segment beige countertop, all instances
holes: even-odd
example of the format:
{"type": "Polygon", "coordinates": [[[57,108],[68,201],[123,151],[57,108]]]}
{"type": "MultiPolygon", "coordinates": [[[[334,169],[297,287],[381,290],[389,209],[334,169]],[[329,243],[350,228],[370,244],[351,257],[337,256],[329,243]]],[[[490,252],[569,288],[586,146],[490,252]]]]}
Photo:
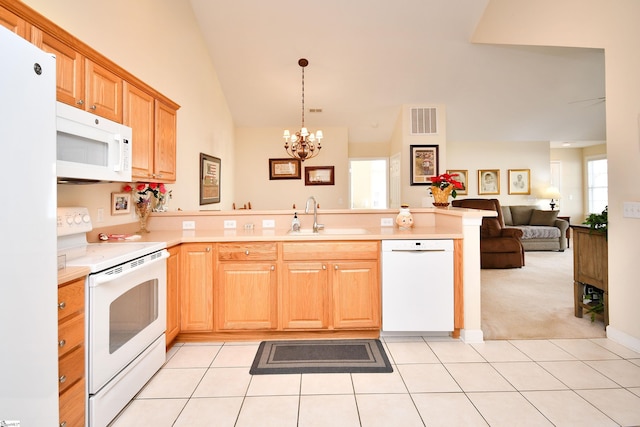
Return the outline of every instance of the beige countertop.
{"type": "Polygon", "coordinates": [[[66,267],[58,271],[58,286],[63,284],[83,277],[89,274],[91,268],[87,267],[66,267]]]}
{"type": "Polygon", "coordinates": [[[317,233],[310,233],[307,229],[302,233],[291,233],[287,230],[269,229],[260,229],[246,230],[242,229],[224,230],[215,229],[207,230],[153,230],[142,235],[140,239],[130,241],[154,242],[155,241],[166,242],[168,247],[183,243],[204,242],[240,242],[263,241],[285,241],[289,242],[302,241],[325,241],[407,239],[455,239],[463,237],[461,231],[453,227],[418,227],[407,230],[401,230],[396,227],[380,227],[376,228],[352,227],[347,228],[334,227],[322,230],[317,233]]]}

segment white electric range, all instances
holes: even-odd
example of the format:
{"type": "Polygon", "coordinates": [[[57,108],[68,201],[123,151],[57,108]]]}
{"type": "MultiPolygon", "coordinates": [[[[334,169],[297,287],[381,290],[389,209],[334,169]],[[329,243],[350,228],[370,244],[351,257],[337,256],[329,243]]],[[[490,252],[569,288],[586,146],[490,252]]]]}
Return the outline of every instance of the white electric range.
{"type": "Polygon", "coordinates": [[[168,255],[165,242],[113,242],[87,243],[86,233],[92,230],[91,219],[86,208],[58,208],[58,256],[64,256],[67,266],[88,266],[91,272],[87,277],[85,285],[85,344],[86,392],[89,427],[106,427],[165,362],[166,296],[166,259],[168,255]]]}

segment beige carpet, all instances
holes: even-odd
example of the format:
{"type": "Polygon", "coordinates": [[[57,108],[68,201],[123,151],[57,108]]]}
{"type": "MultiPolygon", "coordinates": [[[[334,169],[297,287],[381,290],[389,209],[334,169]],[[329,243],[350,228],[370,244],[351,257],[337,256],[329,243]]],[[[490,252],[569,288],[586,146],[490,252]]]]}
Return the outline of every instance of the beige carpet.
{"type": "Polygon", "coordinates": [[[573,298],[573,253],[570,249],[563,252],[525,252],[525,267],[519,269],[481,270],[481,297],[482,329],[485,340],[516,339],[587,338],[606,337],[603,321],[596,319],[592,324],[589,314],[585,314],[583,318],[574,317],[573,298]]]}

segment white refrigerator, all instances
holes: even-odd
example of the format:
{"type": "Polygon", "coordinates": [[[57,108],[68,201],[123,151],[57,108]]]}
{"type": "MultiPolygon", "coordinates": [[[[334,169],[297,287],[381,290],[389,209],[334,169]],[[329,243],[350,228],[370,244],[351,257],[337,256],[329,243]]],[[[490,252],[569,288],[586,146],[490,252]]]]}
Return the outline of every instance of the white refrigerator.
{"type": "Polygon", "coordinates": [[[55,58],[32,45],[0,25],[0,202],[0,223],[3,232],[0,247],[0,425],[27,427],[58,426],[57,310],[56,163],[56,109],[55,58]]]}

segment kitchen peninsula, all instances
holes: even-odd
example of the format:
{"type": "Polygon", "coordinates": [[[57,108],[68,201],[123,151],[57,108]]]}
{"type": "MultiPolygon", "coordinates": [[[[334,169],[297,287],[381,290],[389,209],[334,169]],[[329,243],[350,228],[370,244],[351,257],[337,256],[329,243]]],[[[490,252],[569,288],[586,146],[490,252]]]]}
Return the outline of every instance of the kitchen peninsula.
{"type": "MultiPolygon", "coordinates": [[[[481,342],[480,301],[479,225],[486,212],[454,208],[445,209],[424,208],[412,210],[415,226],[409,230],[402,230],[395,226],[396,210],[319,210],[317,221],[325,226],[317,233],[310,232],[314,215],[298,214],[301,224],[301,232],[290,233],[294,211],[256,211],[252,210],[154,213],[148,224],[151,232],[142,236],[142,241],[164,241],[172,250],[168,270],[168,344],[177,337],[179,341],[245,340],[289,338],[378,337],[381,327],[380,296],[380,246],[382,240],[415,239],[451,239],[454,243],[454,293],[455,315],[453,336],[468,342],[481,342]],[[381,222],[390,223],[394,226],[381,226],[381,222]],[[299,288],[301,283],[308,284],[308,288],[299,288]]],[[[116,228],[94,229],[87,238],[96,241],[99,233],[130,233],[137,229],[137,222],[116,228]]]]}

